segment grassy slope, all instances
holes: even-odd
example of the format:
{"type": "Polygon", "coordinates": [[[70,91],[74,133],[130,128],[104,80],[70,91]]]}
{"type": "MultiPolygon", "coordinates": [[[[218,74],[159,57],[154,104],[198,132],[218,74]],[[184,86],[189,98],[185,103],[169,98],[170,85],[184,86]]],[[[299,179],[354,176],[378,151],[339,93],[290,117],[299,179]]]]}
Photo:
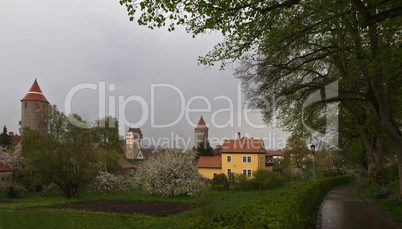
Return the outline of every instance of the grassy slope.
{"type": "MultiPolygon", "coordinates": [[[[397,222],[401,224],[402,224],[402,201],[398,201],[397,198],[397,194],[395,194],[399,192],[399,184],[397,181],[390,183],[385,186],[391,194],[391,198],[387,199],[382,199],[377,201],[369,202],[371,206],[372,206],[377,210],[386,216],[393,219],[397,222]]],[[[371,198],[373,197],[375,193],[379,192],[379,191],[381,187],[379,186],[369,186],[365,183],[359,190],[362,197],[367,198],[371,198]]]]}
{"type": "MultiPolygon", "coordinates": [[[[117,214],[98,213],[68,210],[61,210],[39,209],[41,207],[66,203],[76,202],[91,201],[103,199],[124,200],[135,200],[151,202],[174,202],[181,203],[194,204],[198,201],[194,198],[185,196],[171,197],[161,197],[153,195],[140,191],[132,191],[128,192],[113,192],[107,195],[86,193],[71,200],[59,197],[56,193],[44,197],[37,193],[24,193],[16,203],[0,205],[0,227],[3,228],[160,228],[175,227],[184,221],[199,214],[197,210],[194,210],[176,215],[162,218],[150,216],[117,214]]],[[[233,210],[253,200],[259,199],[267,195],[278,192],[287,188],[284,184],[271,190],[257,191],[235,191],[211,192],[216,213],[233,210]]]]}

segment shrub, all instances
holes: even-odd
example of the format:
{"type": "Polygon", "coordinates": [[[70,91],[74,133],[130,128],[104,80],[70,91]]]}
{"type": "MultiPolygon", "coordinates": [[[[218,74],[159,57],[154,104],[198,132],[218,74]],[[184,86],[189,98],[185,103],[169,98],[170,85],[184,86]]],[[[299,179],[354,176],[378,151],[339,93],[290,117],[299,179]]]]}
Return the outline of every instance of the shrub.
{"type": "Polygon", "coordinates": [[[100,171],[99,174],[90,185],[91,190],[94,191],[104,193],[108,193],[113,190],[124,190],[125,188],[124,184],[121,178],[113,174],[111,174],[107,172],[100,171]]]}
{"type": "Polygon", "coordinates": [[[235,178],[234,186],[236,190],[248,190],[252,189],[252,180],[247,178],[244,174],[237,174],[234,176],[235,178]]]}
{"type": "Polygon", "coordinates": [[[4,192],[5,192],[7,198],[9,198],[14,199],[19,197],[19,193],[24,192],[27,190],[22,186],[18,184],[14,183],[10,183],[1,187],[1,191],[4,192]]]}
{"type": "Polygon", "coordinates": [[[184,227],[187,228],[311,228],[316,219],[310,216],[315,216],[322,201],[325,196],[333,187],[352,180],[352,175],[346,176],[320,179],[315,182],[308,181],[290,188],[284,191],[270,195],[264,198],[242,206],[239,209],[210,217],[202,217],[190,219],[184,227]]]}
{"type": "Polygon", "coordinates": [[[280,184],[280,180],[278,175],[275,172],[266,170],[264,169],[259,169],[255,171],[253,171],[253,182],[255,183],[255,187],[257,188],[264,189],[268,189],[272,188],[277,185],[280,184]]]}
{"type": "Polygon", "coordinates": [[[222,173],[221,174],[217,174],[212,180],[211,189],[214,190],[221,191],[225,190],[229,190],[229,182],[226,175],[222,173]]]}

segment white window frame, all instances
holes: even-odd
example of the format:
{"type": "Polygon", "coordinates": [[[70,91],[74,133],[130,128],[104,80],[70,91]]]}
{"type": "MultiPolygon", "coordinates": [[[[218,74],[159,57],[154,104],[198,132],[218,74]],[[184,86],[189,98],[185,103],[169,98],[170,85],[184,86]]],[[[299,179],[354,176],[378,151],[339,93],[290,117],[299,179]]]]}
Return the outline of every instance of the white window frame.
{"type": "Polygon", "coordinates": [[[251,156],[247,156],[247,163],[251,163],[252,161],[252,157],[251,156]]]}
{"type": "Polygon", "coordinates": [[[247,156],[243,156],[243,163],[247,163],[247,156]]]}
{"type": "Polygon", "coordinates": [[[247,177],[251,177],[252,176],[252,172],[250,168],[248,171],[247,169],[247,177]]]}
{"type": "Polygon", "coordinates": [[[216,178],[214,177],[218,174],[217,173],[213,173],[213,178],[216,178]]]}
{"type": "Polygon", "coordinates": [[[228,155],[227,158],[227,162],[232,162],[232,158],[231,155],[228,155]]]}
{"type": "Polygon", "coordinates": [[[231,169],[227,169],[227,176],[229,177],[232,172],[232,170],[231,169]]]}

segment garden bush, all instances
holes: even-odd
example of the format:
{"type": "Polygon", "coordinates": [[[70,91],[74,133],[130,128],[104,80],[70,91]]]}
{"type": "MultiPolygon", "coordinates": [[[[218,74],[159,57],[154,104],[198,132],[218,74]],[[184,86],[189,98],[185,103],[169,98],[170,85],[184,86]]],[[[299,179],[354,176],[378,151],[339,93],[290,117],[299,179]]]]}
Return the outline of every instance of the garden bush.
{"type": "Polygon", "coordinates": [[[252,180],[254,183],[255,188],[260,189],[270,189],[281,183],[281,182],[277,173],[263,169],[258,169],[260,170],[253,171],[253,178],[252,180]]]}
{"type": "Polygon", "coordinates": [[[248,178],[248,177],[243,174],[236,174],[235,176],[234,174],[235,183],[234,181],[233,185],[236,190],[241,190],[241,191],[245,190],[249,190],[252,189],[252,180],[248,178]]]}
{"type": "Polygon", "coordinates": [[[334,187],[341,184],[352,180],[352,175],[347,176],[324,178],[320,179],[315,182],[309,181],[292,187],[284,191],[270,195],[262,199],[243,206],[235,211],[227,212],[211,217],[202,217],[190,219],[183,228],[302,228],[313,227],[318,210],[321,203],[326,194],[334,187]]]}
{"type": "Polygon", "coordinates": [[[18,198],[20,193],[23,192],[27,191],[26,190],[24,187],[18,184],[14,183],[9,183],[2,186],[0,190],[3,192],[5,192],[7,198],[11,198],[12,199],[18,198]]]}
{"type": "Polygon", "coordinates": [[[225,190],[229,190],[229,182],[226,175],[222,173],[221,174],[217,174],[212,180],[211,187],[212,190],[222,191],[225,190]]]}

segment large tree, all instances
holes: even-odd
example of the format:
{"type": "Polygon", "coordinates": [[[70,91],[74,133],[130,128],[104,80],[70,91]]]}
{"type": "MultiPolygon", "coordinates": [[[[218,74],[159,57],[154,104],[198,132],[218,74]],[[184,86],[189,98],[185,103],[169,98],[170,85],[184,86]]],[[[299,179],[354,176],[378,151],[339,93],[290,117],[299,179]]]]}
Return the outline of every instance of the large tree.
{"type": "MultiPolygon", "coordinates": [[[[244,80],[252,98],[254,95],[263,96],[264,102],[274,98],[274,103],[284,94],[290,100],[304,100],[319,90],[324,90],[327,85],[338,80],[340,85],[340,97],[327,97],[322,100],[326,102],[353,101],[362,101],[366,103],[381,125],[382,130],[389,138],[398,156],[399,161],[400,193],[399,198],[402,199],[402,169],[401,98],[401,67],[402,63],[400,44],[402,6],[398,0],[381,1],[369,0],[334,1],[326,0],[303,1],[297,0],[271,1],[253,0],[225,1],[185,0],[177,1],[167,0],[161,1],[145,0],[141,1],[131,0],[120,0],[127,8],[131,21],[137,9],[143,11],[138,20],[139,24],[146,25],[152,28],[164,26],[166,22],[171,22],[168,30],[174,30],[175,25],[181,24],[186,25],[187,31],[195,35],[213,30],[221,31],[225,38],[223,42],[215,46],[214,50],[199,59],[201,63],[210,64],[218,61],[233,60],[241,59],[246,60],[242,74],[246,73],[244,80]]],[[[270,120],[272,112],[265,112],[266,120],[270,120]]],[[[272,103],[268,102],[264,108],[272,107],[272,103]]]]}
{"type": "MultiPolygon", "coordinates": [[[[76,194],[85,189],[88,184],[97,174],[99,169],[103,169],[100,153],[94,150],[91,140],[90,130],[78,127],[68,121],[63,113],[59,112],[55,109],[53,120],[61,120],[58,126],[50,130],[51,134],[41,135],[36,131],[29,128],[24,128],[22,132],[22,153],[25,159],[23,170],[24,177],[31,187],[53,183],[57,185],[67,198],[73,198],[76,194]]],[[[73,113],[74,118],[82,122],[82,118],[73,113]]]]}

